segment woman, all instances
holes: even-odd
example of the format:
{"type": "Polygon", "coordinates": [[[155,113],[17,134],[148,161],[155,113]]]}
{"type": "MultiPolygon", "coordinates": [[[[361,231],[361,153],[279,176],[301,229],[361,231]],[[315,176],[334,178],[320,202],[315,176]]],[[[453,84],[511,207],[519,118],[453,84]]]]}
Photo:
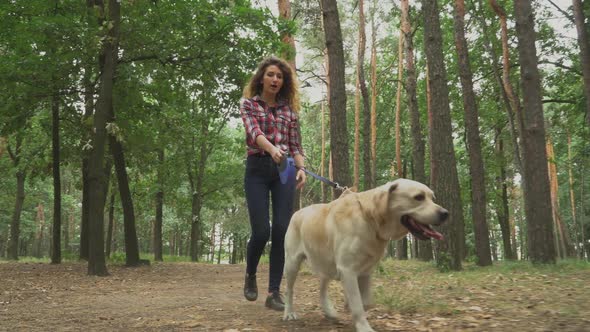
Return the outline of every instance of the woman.
{"type": "Polygon", "coordinates": [[[299,100],[296,78],[290,65],[284,60],[272,56],[263,60],[245,88],[241,103],[240,110],[246,133],[247,157],[244,185],[251,227],[251,234],[247,249],[247,264],[244,288],[244,296],[250,301],[256,301],[258,294],[256,279],[257,265],[267,242],[271,237],[269,284],[265,306],[271,309],[281,311],[285,308],[280,292],[284,261],[284,237],[291,218],[295,185],[292,179],[283,185],[280,180],[277,165],[288,155],[293,157],[297,171],[295,178],[298,190],[305,184],[304,159],[301,144],[298,118],[299,100]],[[269,223],[269,193],[272,200],[272,229],[269,223]]]}

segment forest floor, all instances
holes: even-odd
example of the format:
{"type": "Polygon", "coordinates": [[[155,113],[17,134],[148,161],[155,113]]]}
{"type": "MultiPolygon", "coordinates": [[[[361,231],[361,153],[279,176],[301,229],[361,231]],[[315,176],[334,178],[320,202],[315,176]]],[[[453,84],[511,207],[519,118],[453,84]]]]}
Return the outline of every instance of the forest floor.
{"type": "MultiPolygon", "coordinates": [[[[353,331],[350,314],[344,309],[341,287],[336,281],[331,284],[330,294],[342,318],[336,323],[324,318],[318,306],[318,279],[305,270],[300,274],[295,287],[295,303],[299,316],[297,321],[283,322],[281,313],[264,308],[265,293],[261,292],[257,302],[247,302],[242,295],[244,265],[219,265],[192,263],[154,263],[150,266],[128,268],[118,265],[108,265],[110,277],[92,277],[86,275],[86,264],[69,262],[61,264],[0,262],[0,331],[232,331],[353,331]]],[[[374,278],[374,290],[377,306],[368,312],[369,322],[378,331],[590,331],[590,264],[577,262],[564,262],[552,267],[535,268],[526,263],[501,263],[489,268],[466,267],[464,271],[452,273],[440,273],[431,264],[412,261],[388,261],[381,263],[374,278]]],[[[262,264],[258,273],[259,290],[266,290],[268,266],[262,264]]]]}

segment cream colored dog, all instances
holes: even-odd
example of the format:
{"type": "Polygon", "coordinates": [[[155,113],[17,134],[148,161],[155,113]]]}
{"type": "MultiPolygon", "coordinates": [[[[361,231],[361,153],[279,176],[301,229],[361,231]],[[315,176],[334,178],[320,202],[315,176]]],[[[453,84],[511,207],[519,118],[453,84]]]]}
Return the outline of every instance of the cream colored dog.
{"type": "Polygon", "coordinates": [[[320,277],[320,302],[322,310],[328,318],[337,319],[337,314],[327,295],[329,280],[341,280],[348,305],[351,311],[354,324],[357,331],[374,331],[367,321],[364,308],[372,304],[370,285],[370,276],[374,268],[382,257],[389,241],[400,239],[409,232],[420,239],[442,239],[442,235],[432,229],[430,225],[441,225],[448,217],[448,211],[433,202],[434,196],[432,190],[422,183],[405,179],[399,179],[374,189],[358,193],[347,191],[336,200],[326,204],[315,204],[297,211],[292,217],[285,239],[285,273],[287,285],[284,320],[292,320],[297,318],[293,305],[293,287],[302,261],[306,259],[312,271],[320,277]]]}

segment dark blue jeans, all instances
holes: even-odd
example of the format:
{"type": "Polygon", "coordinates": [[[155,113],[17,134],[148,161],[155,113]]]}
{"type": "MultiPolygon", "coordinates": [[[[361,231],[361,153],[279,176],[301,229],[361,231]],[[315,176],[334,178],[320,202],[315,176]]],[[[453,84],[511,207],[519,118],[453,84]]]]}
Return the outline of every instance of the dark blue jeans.
{"type": "Polygon", "coordinates": [[[271,238],[269,282],[268,292],[279,291],[284,265],[284,238],[292,213],[295,184],[291,183],[281,184],[276,165],[270,156],[259,156],[255,155],[247,157],[244,185],[251,226],[251,236],[248,243],[247,252],[247,267],[246,272],[251,275],[256,274],[258,264],[266,244],[271,238]],[[272,226],[271,228],[269,211],[270,205],[269,195],[272,202],[272,226]]]}

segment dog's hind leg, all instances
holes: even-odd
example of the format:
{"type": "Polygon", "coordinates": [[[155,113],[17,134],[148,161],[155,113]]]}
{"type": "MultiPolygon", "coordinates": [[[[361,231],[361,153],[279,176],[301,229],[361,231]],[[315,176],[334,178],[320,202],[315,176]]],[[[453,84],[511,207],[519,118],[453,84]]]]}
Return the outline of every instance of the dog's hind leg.
{"type": "Polygon", "coordinates": [[[296,278],[302,262],[305,257],[301,254],[294,257],[288,254],[285,260],[284,270],[284,274],[287,282],[286,287],[286,292],[285,307],[284,311],[283,320],[294,320],[298,318],[294,310],[293,303],[293,291],[296,278]]]}
{"type": "Polygon", "coordinates": [[[328,287],[331,279],[321,276],[320,279],[320,301],[321,307],[326,317],[329,319],[337,320],[339,318],[337,313],[332,303],[329,298],[328,293],[328,287]]]}
{"type": "Polygon", "coordinates": [[[367,310],[373,307],[374,306],[371,289],[371,278],[370,274],[365,276],[359,276],[358,279],[359,288],[361,296],[364,309],[367,310]]]}

